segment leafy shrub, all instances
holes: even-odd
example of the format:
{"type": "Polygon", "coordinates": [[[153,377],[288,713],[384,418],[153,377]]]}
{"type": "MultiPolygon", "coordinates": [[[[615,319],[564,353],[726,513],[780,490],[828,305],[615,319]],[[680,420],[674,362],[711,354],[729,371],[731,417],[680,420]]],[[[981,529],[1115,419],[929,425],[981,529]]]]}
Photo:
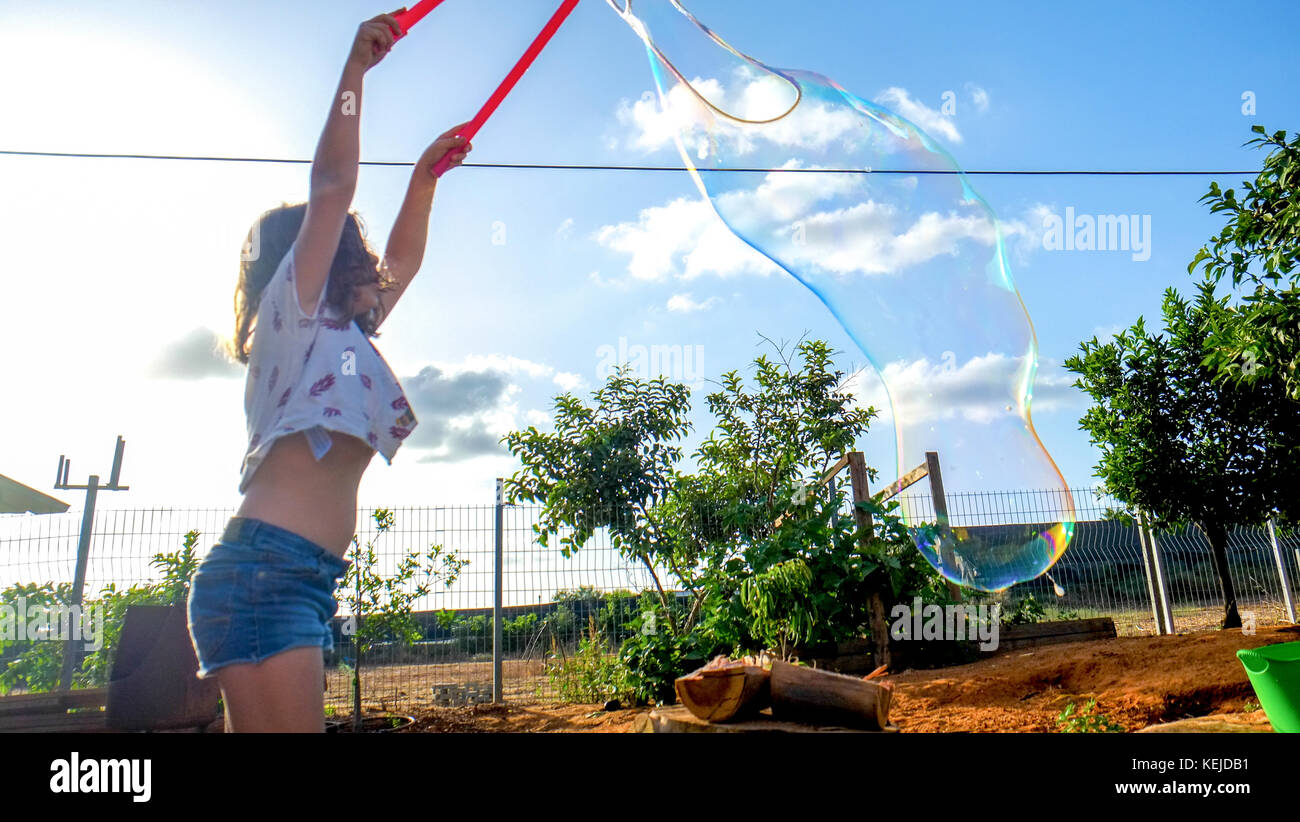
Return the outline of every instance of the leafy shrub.
{"type": "MultiPolygon", "coordinates": [[[[118,590],[114,584],[105,585],[97,598],[82,600],[83,613],[89,614],[102,609],[105,616],[100,648],[87,654],[73,671],[72,688],[101,687],[107,685],[111,675],[112,661],[124,623],[126,611],[132,605],[182,605],[187,599],[191,580],[199,562],[194,550],[200,535],[200,531],[192,530],[184,535],[182,548],[172,553],[160,553],[153,556],[150,565],[163,573],[160,581],[131,586],[125,590],[118,590]]],[[[66,644],[62,642],[0,639],[0,659],[5,659],[0,673],[0,695],[20,688],[34,693],[54,690],[59,687],[66,644]]],[[[0,593],[0,603],[12,606],[21,598],[30,610],[34,605],[41,608],[70,607],[73,601],[73,586],[68,583],[42,585],[30,583],[14,585],[0,593]]]]}
{"type": "Polygon", "coordinates": [[[610,699],[633,700],[633,692],[628,683],[627,669],[612,651],[603,635],[597,631],[594,617],[589,617],[588,634],[580,641],[577,653],[565,656],[554,639],[550,658],[545,665],[545,671],[549,684],[562,701],[574,703],[602,703],[610,699]]]}
{"type": "Polygon", "coordinates": [[[1104,715],[1096,708],[1096,698],[1090,698],[1088,702],[1084,708],[1076,711],[1077,705],[1072,701],[1059,713],[1056,721],[1059,731],[1064,733],[1077,732],[1125,732],[1123,726],[1104,715]]]}

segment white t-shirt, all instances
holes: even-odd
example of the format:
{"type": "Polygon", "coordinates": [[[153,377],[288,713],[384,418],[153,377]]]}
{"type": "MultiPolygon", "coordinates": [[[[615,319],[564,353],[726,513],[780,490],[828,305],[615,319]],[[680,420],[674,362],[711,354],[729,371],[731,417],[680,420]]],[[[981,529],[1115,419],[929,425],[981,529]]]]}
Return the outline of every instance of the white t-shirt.
{"type": "Polygon", "coordinates": [[[400,384],[378,351],[352,318],[325,305],[328,284],[323,288],[314,314],[309,315],[301,309],[294,274],[295,243],[285,255],[261,296],[251,347],[244,399],[249,440],[241,469],[239,492],[243,494],[256,470],[276,439],[290,433],[305,431],[317,461],[332,447],[331,431],[355,436],[381,453],[389,464],[401,443],[418,424],[400,384]]]}

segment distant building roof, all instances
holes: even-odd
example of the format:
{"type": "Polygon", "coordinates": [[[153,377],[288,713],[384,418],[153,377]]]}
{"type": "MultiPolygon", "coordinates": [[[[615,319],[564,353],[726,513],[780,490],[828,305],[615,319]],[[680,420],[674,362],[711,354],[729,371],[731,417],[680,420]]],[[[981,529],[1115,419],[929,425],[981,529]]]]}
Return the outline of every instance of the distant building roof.
{"type": "Polygon", "coordinates": [[[69,504],[47,495],[3,475],[0,475],[0,513],[24,513],[28,511],[38,514],[67,512],[69,504]]]}

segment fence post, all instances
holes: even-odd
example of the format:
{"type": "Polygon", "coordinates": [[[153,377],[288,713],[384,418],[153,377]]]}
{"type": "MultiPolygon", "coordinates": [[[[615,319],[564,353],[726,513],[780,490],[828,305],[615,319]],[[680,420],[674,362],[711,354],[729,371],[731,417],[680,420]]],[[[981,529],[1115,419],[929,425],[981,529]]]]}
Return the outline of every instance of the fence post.
{"type": "MultiPolygon", "coordinates": [[[[87,569],[96,500],[99,487],[99,475],[90,475],[86,488],[86,498],[79,537],[77,560],[71,603],[74,613],[80,614],[87,569]]],[[[73,670],[79,666],[81,647],[70,638],[65,641],[59,689],[65,691],[71,689],[73,670]]]]}
{"type": "Polygon", "coordinates": [[[502,606],[503,596],[503,517],[504,503],[502,478],[496,478],[496,485],[494,552],[495,556],[494,563],[493,654],[493,703],[501,703],[503,694],[502,667],[503,641],[502,606]]]}
{"type": "Polygon", "coordinates": [[[1164,565],[1154,530],[1148,526],[1147,518],[1144,513],[1139,513],[1138,527],[1150,597],[1157,626],[1157,635],[1174,634],[1175,630],[1168,596],[1164,565]]]}
{"type": "MultiPolygon", "coordinates": [[[[855,522],[859,530],[859,539],[863,546],[869,545],[874,536],[874,524],[872,515],[867,511],[857,506],[856,503],[871,500],[864,454],[860,452],[851,452],[847,455],[852,496],[854,504],[853,513],[855,522]]],[[[884,600],[877,591],[870,594],[869,609],[869,621],[874,647],[872,658],[872,665],[891,665],[888,625],[885,617],[884,600]]]]}
{"type": "Polygon", "coordinates": [[[1294,624],[1297,622],[1296,606],[1292,594],[1291,583],[1283,554],[1276,536],[1273,519],[1271,517],[1267,523],[1267,527],[1277,568],[1284,601],[1289,621],[1294,624]]]}
{"type": "Polygon", "coordinates": [[[1164,621],[1156,591],[1155,575],[1149,551],[1143,519],[1140,512],[1136,527],[1140,543],[1141,554],[1147,586],[1149,603],[1152,610],[1157,635],[1164,635],[1164,621]]]}

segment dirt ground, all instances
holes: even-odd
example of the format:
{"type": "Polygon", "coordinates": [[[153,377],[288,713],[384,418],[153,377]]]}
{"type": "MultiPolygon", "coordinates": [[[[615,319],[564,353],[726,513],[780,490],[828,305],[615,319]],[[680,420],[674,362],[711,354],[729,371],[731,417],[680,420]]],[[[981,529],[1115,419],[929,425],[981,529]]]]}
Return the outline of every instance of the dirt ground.
{"type": "MultiPolygon", "coordinates": [[[[1130,731],[1186,717],[1239,712],[1255,694],[1235,653],[1237,649],[1300,640],[1300,627],[1261,627],[1253,637],[1234,631],[1206,631],[1162,637],[1128,637],[1008,652],[971,664],[940,669],[907,671],[886,678],[896,689],[890,718],[905,732],[1056,732],[1056,716],[1071,700],[1081,706],[1095,696],[1098,711],[1130,731]]],[[[411,732],[625,732],[648,707],[605,712],[599,705],[511,704],[454,708],[426,707],[404,711],[419,717],[411,732]]]]}

